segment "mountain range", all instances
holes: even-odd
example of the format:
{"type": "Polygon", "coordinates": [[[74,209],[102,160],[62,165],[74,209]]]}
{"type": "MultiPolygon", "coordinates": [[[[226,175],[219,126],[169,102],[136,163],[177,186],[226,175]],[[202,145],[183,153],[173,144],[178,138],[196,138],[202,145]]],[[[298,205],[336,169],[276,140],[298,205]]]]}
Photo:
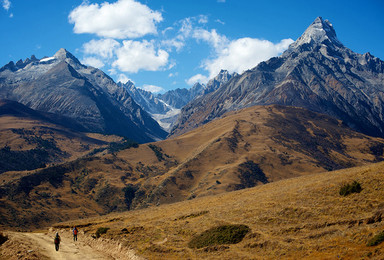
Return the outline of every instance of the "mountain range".
{"type": "Polygon", "coordinates": [[[210,80],[205,84],[196,83],[190,88],[179,88],[165,92],[165,93],[156,95],[148,91],[136,87],[133,82],[129,81],[125,83],[118,82],[118,85],[128,90],[129,93],[136,103],[140,105],[142,109],[146,111],[167,131],[171,130],[180,113],[180,109],[184,107],[188,103],[198,97],[205,95],[214,91],[226,83],[238,73],[234,73],[230,74],[227,70],[221,70],[217,76],[210,80]]]}
{"type": "Polygon", "coordinates": [[[119,135],[127,137],[138,142],[146,142],[164,139],[167,134],[149,114],[136,104],[126,89],[120,87],[108,76],[99,69],[82,65],[77,58],[64,49],[60,49],[54,56],[38,59],[33,56],[29,59],[9,63],[0,69],[0,98],[16,101],[38,111],[46,112],[76,121],[85,131],[119,135]]]}
{"type": "Polygon", "coordinates": [[[8,166],[0,176],[0,225],[28,228],[32,226],[37,227],[57,221],[154,206],[239,190],[295,177],[378,162],[384,159],[383,119],[384,81],[383,62],[368,53],[363,55],[352,52],[339,41],[330,22],[318,17],[297,41],[279,57],[273,58],[239,75],[223,71],[206,85],[196,84],[193,88],[176,90],[157,96],[136,88],[132,82],[117,84],[100,70],[82,65],[72,54],[61,48],[54,56],[41,59],[34,57],[15,63],[11,62],[0,69],[0,98],[0,119],[4,124],[1,153],[8,154],[41,148],[43,143],[53,156],[31,168],[17,169],[8,166]],[[137,141],[141,145],[121,145],[107,153],[103,147],[111,144],[116,137],[103,138],[86,132],[121,135],[137,141]],[[153,118],[157,115],[163,115],[163,124],[173,128],[170,137],[165,139],[167,134],[153,118]],[[72,135],[79,149],[67,150],[72,135]],[[172,124],[180,108],[181,112],[175,124],[172,124]]]}
{"type": "Polygon", "coordinates": [[[374,136],[384,137],[384,62],[368,53],[364,54],[355,53],[343,45],[338,39],[331,23],[318,17],[294,43],[280,56],[261,63],[256,67],[230,79],[228,83],[211,93],[199,97],[183,107],[177,122],[172,130],[170,135],[179,135],[215,119],[228,112],[256,105],[265,105],[276,104],[301,107],[317,112],[326,114],[342,120],[350,127],[360,132],[374,136]]]}

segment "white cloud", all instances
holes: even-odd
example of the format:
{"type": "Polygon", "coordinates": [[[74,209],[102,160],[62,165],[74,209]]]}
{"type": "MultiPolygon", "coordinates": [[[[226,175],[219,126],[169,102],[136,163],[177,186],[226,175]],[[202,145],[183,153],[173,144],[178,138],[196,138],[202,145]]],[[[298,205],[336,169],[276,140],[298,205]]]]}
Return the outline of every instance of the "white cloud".
{"type": "Polygon", "coordinates": [[[195,18],[191,17],[187,18],[186,18],[182,20],[181,21],[181,26],[179,30],[179,35],[177,36],[179,39],[183,39],[190,36],[193,30],[193,20],[195,20],[195,18]]]}
{"type": "Polygon", "coordinates": [[[192,86],[193,85],[198,82],[199,83],[204,83],[204,84],[208,82],[209,78],[201,74],[198,74],[192,77],[187,80],[186,81],[187,84],[192,86]]]}
{"type": "Polygon", "coordinates": [[[133,0],[119,0],[114,3],[105,2],[101,4],[91,4],[87,1],[85,1],[79,6],[72,10],[69,16],[69,22],[74,24],[74,32],[79,34],[84,33],[88,33],[95,34],[101,37],[106,37],[119,39],[134,38],[141,37],[148,34],[157,34],[156,23],[161,22],[163,19],[161,13],[150,9],[149,7],[133,0]]]}
{"type": "Polygon", "coordinates": [[[10,9],[11,3],[9,0],[3,0],[2,3],[3,8],[7,11],[10,9]]]}
{"type": "Polygon", "coordinates": [[[140,70],[155,71],[161,70],[168,62],[169,54],[165,51],[161,49],[156,51],[153,41],[149,42],[145,40],[141,42],[137,41],[128,40],[123,42],[123,46],[115,51],[118,59],[113,62],[112,66],[117,68],[122,71],[136,73],[140,70]]]}
{"type": "Polygon", "coordinates": [[[87,57],[85,58],[81,61],[82,63],[96,68],[100,68],[104,67],[105,64],[99,59],[95,57],[87,57]]]}
{"type": "Polygon", "coordinates": [[[170,39],[161,41],[161,45],[165,47],[168,51],[172,51],[173,48],[175,48],[177,52],[180,52],[185,45],[185,41],[175,38],[174,39],[170,39]]]}
{"type": "Polygon", "coordinates": [[[164,36],[167,32],[172,31],[175,29],[172,27],[168,27],[162,31],[162,33],[164,36]]]}
{"type": "Polygon", "coordinates": [[[241,73],[246,70],[254,67],[261,62],[278,55],[288,48],[288,46],[294,41],[291,39],[285,39],[280,42],[281,43],[275,44],[269,41],[252,38],[242,38],[231,41],[225,48],[216,48],[216,57],[205,61],[203,66],[210,74],[210,78],[211,78],[217,75],[221,69],[225,69],[231,72],[241,73]]]}
{"type": "Polygon", "coordinates": [[[139,87],[147,91],[154,93],[158,93],[164,91],[164,88],[158,86],[152,85],[144,85],[141,87],[139,87]]]}
{"type": "Polygon", "coordinates": [[[208,16],[204,15],[200,15],[198,18],[198,23],[201,24],[207,24],[208,22],[208,16]]]}
{"type": "Polygon", "coordinates": [[[176,73],[169,73],[168,77],[170,78],[173,77],[177,77],[178,76],[178,72],[174,72],[176,73]]]}
{"type": "Polygon", "coordinates": [[[83,45],[84,53],[93,55],[97,55],[103,58],[112,58],[114,54],[114,52],[119,46],[120,48],[120,43],[115,40],[111,39],[103,39],[99,40],[92,40],[84,44],[83,45]]]}
{"type": "Polygon", "coordinates": [[[195,29],[193,33],[193,38],[205,41],[210,44],[216,49],[221,49],[228,44],[229,41],[228,40],[224,35],[219,35],[215,29],[213,29],[210,31],[204,30],[206,29],[195,29]]]}
{"type": "Polygon", "coordinates": [[[217,19],[214,21],[223,25],[225,25],[225,22],[224,22],[219,19],[217,19]]]}

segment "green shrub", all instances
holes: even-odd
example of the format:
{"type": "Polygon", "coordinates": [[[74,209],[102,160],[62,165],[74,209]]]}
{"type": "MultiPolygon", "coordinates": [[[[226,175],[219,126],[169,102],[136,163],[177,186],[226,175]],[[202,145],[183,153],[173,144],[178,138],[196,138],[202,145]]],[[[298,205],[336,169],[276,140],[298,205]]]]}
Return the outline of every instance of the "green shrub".
{"type": "Polygon", "coordinates": [[[123,138],[125,139],[121,142],[112,142],[110,143],[108,149],[110,151],[108,152],[113,154],[119,152],[119,151],[131,148],[131,147],[136,148],[140,145],[134,141],[130,140],[131,139],[123,138]]]}
{"type": "Polygon", "coordinates": [[[251,230],[248,226],[239,224],[241,225],[224,225],[212,228],[192,238],[188,245],[191,248],[203,248],[203,247],[219,245],[224,244],[235,244],[241,242],[245,235],[251,230]]]}
{"type": "Polygon", "coordinates": [[[131,206],[133,201],[135,197],[135,194],[138,189],[135,185],[129,184],[127,186],[123,188],[124,197],[124,201],[128,209],[131,209],[131,206]]]}
{"type": "Polygon", "coordinates": [[[373,237],[367,244],[367,246],[375,246],[379,244],[384,241],[384,231],[381,232],[373,237]]]}
{"type": "Polygon", "coordinates": [[[362,189],[361,184],[359,182],[355,181],[351,184],[347,184],[343,185],[340,189],[339,194],[343,196],[346,196],[352,193],[360,193],[362,189]]]}
{"type": "Polygon", "coordinates": [[[107,232],[110,228],[103,227],[99,227],[101,228],[98,228],[95,234],[97,239],[98,238],[103,234],[106,234],[107,232]]]}
{"type": "Polygon", "coordinates": [[[164,155],[165,157],[169,157],[168,155],[163,153],[162,148],[152,144],[149,144],[148,146],[155,154],[159,162],[163,161],[165,160],[164,155]]]}

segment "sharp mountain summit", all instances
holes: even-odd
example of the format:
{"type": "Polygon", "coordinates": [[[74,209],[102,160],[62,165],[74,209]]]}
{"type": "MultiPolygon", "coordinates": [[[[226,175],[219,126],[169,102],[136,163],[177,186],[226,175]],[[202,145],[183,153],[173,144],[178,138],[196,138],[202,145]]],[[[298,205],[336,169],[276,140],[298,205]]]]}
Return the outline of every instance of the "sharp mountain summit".
{"type": "Polygon", "coordinates": [[[346,47],[337,39],[335,30],[330,22],[318,17],[296,41],[280,56],[261,63],[254,68],[232,78],[229,82],[213,92],[198,98],[183,107],[177,122],[172,130],[170,135],[179,135],[221,116],[227,112],[257,105],[266,105],[275,104],[300,107],[328,115],[342,120],[350,127],[360,132],[374,136],[384,137],[384,62],[368,53],[362,54],[355,53],[346,47]]]}

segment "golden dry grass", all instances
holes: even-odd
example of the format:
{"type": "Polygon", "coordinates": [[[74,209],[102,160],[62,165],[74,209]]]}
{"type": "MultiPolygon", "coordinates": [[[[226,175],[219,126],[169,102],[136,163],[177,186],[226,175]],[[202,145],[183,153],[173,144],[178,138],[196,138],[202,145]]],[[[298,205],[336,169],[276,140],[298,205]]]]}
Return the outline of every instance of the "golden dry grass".
{"type": "MultiPolygon", "coordinates": [[[[23,228],[28,229],[39,225],[111,212],[170,203],[223,193],[263,183],[257,180],[241,180],[241,165],[248,161],[258,165],[270,182],[324,171],[331,168],[358,166],[378,161],[383,159],[384,140],[363,135],[341,126],[340,121],[302,109],[289,107],[268,106],[266,107],[254,107],[232,113],[221,119],[214,121],[195,130],[178,137],[121,151],[113,154],[98,154],[99,157],[86,158],[68,164],[70,169],[63,174],[63,181],[54,187],[47,181],[34,185],[28,195],[21,193],[9,195],[18,185],[18,179],[26,175],[35,175],[39,177],[39,171],[6,173],[0,175],[0,191],[3,196],[0,200],[0,224],[17,227],[24,223],[23,228]],[[136,192],[131,204],[127,203],[123,189],[132,184],[136,192]],[[153,146],[160,150],[164,160],[159,160],[154,151],[153,146]]],[[[56,172],[54,167],[46,170],[56,172]]],[[[257,175],[250,170],[249,175],[257,175]]]]}
{"type": "Polygon", "coordinates": [[[384,229],[384,221],[377,217],[372,217],[379,212],[384,217],[384,162],[366,166],[299,177],[275,182],[253,188],[166,205],[96,218],[81,220],[58,224],[56,227],[78,225],[87,233],[95,232],[98,227],[109,227],[110,229],[104,237],[121,241],[125,245],[134,249],[143,256],[149,259],[339,259],[381,259],[384,252],[384,244],[373,247],[366,246],[369,239],[384,229]],[[253,230],[238,244],[195,249],[188,249],[187,244],[193,236],[213,227],[224,224],[245,224],[253,230]],[[344,197],[339,195],[340,186],[355,180],[362,184],[363,191],[344,197]]]}

